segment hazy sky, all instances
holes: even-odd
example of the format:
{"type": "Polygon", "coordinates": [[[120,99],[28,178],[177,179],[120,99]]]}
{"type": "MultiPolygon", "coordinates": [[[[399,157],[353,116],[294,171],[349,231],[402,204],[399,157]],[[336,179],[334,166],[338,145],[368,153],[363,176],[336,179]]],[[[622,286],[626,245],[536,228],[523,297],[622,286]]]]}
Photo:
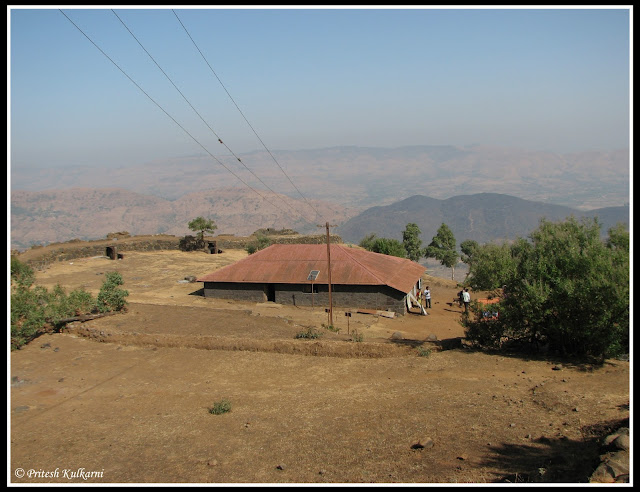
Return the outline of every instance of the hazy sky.
{"type": "Polygon", "coordinates": [[[175,9],[202,56],[170,7],[132,9],[103,7],[97,9],[61,8],[85,35],[57,9],[11,8],[9,14],[10,166],[111,165],[116,167],[205,152],[200,144],[215,155],[229,154],[138,43],[139,41],[212,129],[235,154],[264,148],[232,101],[230,95],[269,150],[319,148],[346,145],[388,147],[411,145],[466,145],[475,143],[561,152],[628,148],[630,127],[630,8],[527,9],[335,8],[249,8],[175,9]],[[165,111],[200,143],[196,143],[165,111]],[[158,104],[152,102],[127,75],[158,104]]]}

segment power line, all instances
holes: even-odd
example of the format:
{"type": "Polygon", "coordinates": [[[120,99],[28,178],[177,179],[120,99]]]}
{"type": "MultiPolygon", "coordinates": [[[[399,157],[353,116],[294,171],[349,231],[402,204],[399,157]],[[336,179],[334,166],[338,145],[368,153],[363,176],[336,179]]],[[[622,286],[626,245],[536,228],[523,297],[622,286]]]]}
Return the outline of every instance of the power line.
{"type": "MultiPolygon", "coordinates": [[[[293,210],[296,210],[289,204],[277,193],[272,189],[249,168],[244,163],[222,140],[219,135],[215,132],[207,122],[200,114],[187,98],[149,52],[138,39],[117,13],[112,8],[111,10],[118,19],[139,45],[173,86],[200,119],[215,136],[221,144],[225,146],[228,151],[261,183],[287,206],[293,210]]],[[[310,224],[300,211],[295,211],[308,223],[310,224]]]]}
{"type": "Polygon", "coordinates": [[[69,21],[77,29],[124,75],[153,103],[163,112],[210,156],[246,186],[257,194],[267,202],[279,210],[288,214],[288,213],[277,206],[251,186],[225,165],[218,159],[188,131],[156,101],[137,83],[111,58],[76,24],[60,9],[58,9],[69,21]]]}
{"type": "Polygon", "coordinates": [[[297,191],[304,200],[316,213],[316,218],[320,216],[320,214],[317,210],[307,199],[298,188],[280,165],[272,153],[267,147],[256,131],[246,118],[244,114],[209,63],[208,61],[178,16],[173,8],[172,11],[177,19],[196,48],[211,71],[225,91],[230,99],[238,110],[249,127],[253,132],[272,159],[287,178],[291,184],[297,191]]]}

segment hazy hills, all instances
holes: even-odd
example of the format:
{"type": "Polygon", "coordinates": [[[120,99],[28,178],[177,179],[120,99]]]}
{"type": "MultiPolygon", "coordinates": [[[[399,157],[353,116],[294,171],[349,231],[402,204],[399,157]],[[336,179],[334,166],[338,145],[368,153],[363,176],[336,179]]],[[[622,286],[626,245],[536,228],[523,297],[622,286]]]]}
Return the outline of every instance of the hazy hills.
{"type": "Polygon", "coordinates": [[[341,147],[305,150],[271,151],[276,161],[266,152],[255,152],[240,155],[242,163],[229,156],[219,157],[219,163],[206,154],[146,163],[130,167],[119,167],[116,163],[109,167],[77,166],[52,169],[41,167],[29,169],[12,169],[11,190],[37,191],[76,188],[120,188],[138,193],[174,200],[189,193],[220,188],[243,188],[242,183],[224,167],[221,163],[254,188],[264,189],[301,199],[300,191],[308,199],[323,200],[342,207],[364,209],[373,206],[389,204],[414,195],[421,195],[444,199],[457,195],[489,192],[507,194],[525,199],[583,209],[591,209],[622,205],[629,202],[629,150],[564,154],[516,149],[475,146],[424,145],[394,148],[341,147]]]}
{"type": "Polygon", "coordinates": [[[341,147],[291,151],[272,151],[274,158],[265,151],[241,154],[241,162],[227,156],[217,162],[209,156],[196,155],[127,167],[87,165],[49,169],[42,167],[11,169],[11,248],[77,239],[102,239],[107,233],[125,230],[133,234],[189,234],[187,223],[199,214],[214,219],[219,227],[217,232],[244,235],[264,227],[291,228],[307,234],[318,230],[316,226],[327,220],[340,227],[334,232],[355,243],[368,233],[399,238],[407,222],[417,223],[429,241],[442,221],[448,224],[460,239],[488,240],[529,234],[542,215],[553,219],[593,209],[610,225],[619,219],[622,204],[628,204],[630,191],[629,150],[560,154],[478,146],[457,147],[444,145],[391,148],[341,147]],[[220,162],[237,175],[230,174],[220,162]],[[250,186],[243,186],[237,176],[250,186]]]}
{"type": "Polygon", "coordinates": [[[261,228],[293,228],[299,232],[318,233],[317,221],[310,221],[314,216],[314,209],[333,223],[341,223],[357,211],[316,200],[303,201],[262,192],[267,201],[248,189],[220,189],[190,193],[175,200],[140,194],[121,189],[92,189],[76,188],[72,189],[35,192],[25,191],[11,191],[11,249],[25,249],[34,244],[45,244],[73,239],[101,239],[111,232],[127,231],[133,235],[152,234],[168,234],[177,235],[194,234],[188,228],[187,223],[199,215],[214,219],[218,227],[216,233],[248,235],[261,228]],[[308,220],[303,220],[295,211],[302,211],[308,220]]]}
{"type": "MultiPolygon", "coordinates": [[[[66,241],[72,239],[99,239],[111,232],[127,231],[133,235],[150,234],[192,234],[186,224],[198,215],[213,218],[218,226],[216,233],[247,235],[262,227],[292,228],[302,233],[318,233],[317,222],[294,219],[291,210],[310,211],[307,217],[312,218],[312,208],[301,200],[267,194],[270,204],[249,190],[223,189],[190,193],[174,200],[139,194],[120,189],[75,189],[37,192],[13,191],[11,197],[11,248],[26,249],[32,245],[66,241]]],[[[551,220],[562,220],[571,215],[579,218],[597,216],[601,222],[603,234],[617,222],[629,223],[629,207],[611,207],[586,212],[563,206],[546,204],[495,193],[456,196],[444,200],[418,195],[388,205],[372,207],[359,214],[354,210],[315,200],[309,202],[325,219],[338,226],[334,231],[346,241],[357,243],[367,234],[374,233],[379,236],[400,239],[407,223],[414,222],[421,228],[423,242],[428,243],[443,221],[451,228],[457,240],[474,239],[480,243],[526,236],[537,227],[541,216],[551,220]]]]}
{"type": "Polygon", "coordinates": [[[442,223],[448,224],[458,243],[471,238],[481,243],[527,236],[539,225],[540,218],[556,221],[563,220],[572,215],[577,218],[597,216],[601,226],[601,234],[606,235],[608,229],[618,222],[629,224],[629,206],[611,207],[588,211],[581,211],[564,206],[547,204],[494,193],[480,193],[482,194],[456,196],[443,200],[419,195],[385,206],[372,207],[346,221],[336,231],[345,241],[358,242],[367,234],[374,233],[379,237],[402,239],[402,233],[408,223],[412,222],[417,224],[422,232],[421,237],[425,246],[429,243],[442,223]]]}

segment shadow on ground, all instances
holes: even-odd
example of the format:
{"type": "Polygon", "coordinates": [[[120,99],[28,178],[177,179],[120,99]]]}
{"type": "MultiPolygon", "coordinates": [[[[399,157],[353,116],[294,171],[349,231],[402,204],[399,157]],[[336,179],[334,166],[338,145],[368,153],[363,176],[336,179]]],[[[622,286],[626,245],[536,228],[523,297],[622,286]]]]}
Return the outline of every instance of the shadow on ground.
{"type": "Polygon", "coordinates": [[[629,418],[617,420],[612,420],[593,426],[586,426],[582,428],[583,438],[579,440],[572,440],[565,437],[551,438],[544,436],[530,439],[531,444],[507,444],[489,447],[492,455],[479,463],[483,466],[501,468],[509,473],[495,477],[494,483],[589,483],[590,477],[600,461],[601,442],[604,437],[621,427],[628,426],[629,418]]]}

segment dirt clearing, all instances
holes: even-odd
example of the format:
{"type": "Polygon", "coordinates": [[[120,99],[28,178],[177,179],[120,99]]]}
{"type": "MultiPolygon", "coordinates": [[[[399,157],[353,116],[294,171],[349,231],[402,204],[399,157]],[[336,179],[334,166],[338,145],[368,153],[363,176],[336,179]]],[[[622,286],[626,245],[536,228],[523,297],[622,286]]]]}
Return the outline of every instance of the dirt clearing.
{"type": "Polygon", "coordinates": [[[10,355],[10,477],[11,483],[484,483],[513,481],[586,482],[598,462],[598,436],[629,418],[629,362],[609,360],[600,368],[563,361],[486,354],[461,346],[460,308],[448,304],[456,294],[455,283],[429,277],[433,300],[429,316],[410,314],[394,319],[356,313],[348,320],[341,309],[333,314],[338,334],[322,328],[327,321],[325,310],[206,299],[197,294],[201,284],[181,282],[185,277],[202,275],[242,257],[245,252],[218,255],[172,252],[127,253],[123,260],[90,258],[55,264],[37,275],[37,283],[50,287],[60,282],[67,290],[82,286],[96,295],[106,271],[120,271],[129,294],[129,311],[69,327],[69,332],[43,336],[10,355]],[[218,416],[208,410],[224,398],[231,403],[231,411],[218,416]],[[311,327],[323,334],[317,339],[296,339],[296,334],[311,327]],[[353,332],[363,335],[363,342],[353,341],[353,332]],[[403,338],[391,341],[397,331],[403,338]]]}

